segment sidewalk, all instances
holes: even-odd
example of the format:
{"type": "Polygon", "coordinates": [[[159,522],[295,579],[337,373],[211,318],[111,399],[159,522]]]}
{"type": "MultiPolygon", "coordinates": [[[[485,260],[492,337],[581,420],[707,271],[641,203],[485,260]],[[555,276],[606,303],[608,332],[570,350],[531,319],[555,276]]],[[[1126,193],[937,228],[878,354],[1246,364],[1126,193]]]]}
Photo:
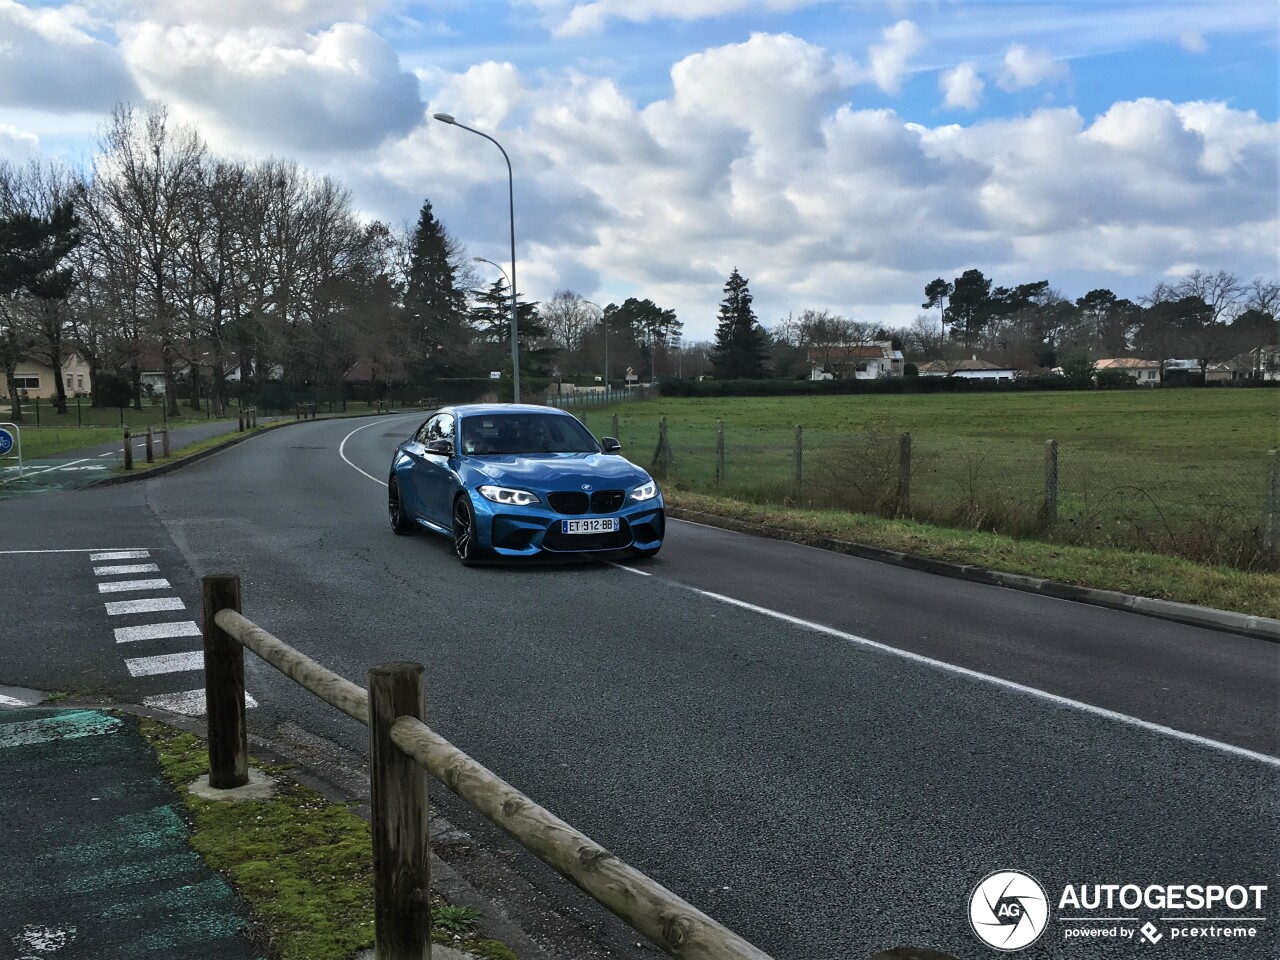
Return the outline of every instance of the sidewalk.
{"type": "MultiPolygon", "coordinates": [[[[152,747],[140,733],[138,716],[87,707],[9,706],[38,698],[39,692],[3,686],[0,697],[0,824],[4,824],[5,870],[0,872],[0,960],[130,960],[151,957],[173,960],[265,960],[274,954],[254,941],[251,912],[240,895],[191,848],[185,803],[164,776],[152,747]]],[[[432,947],[432,960],[475,960],[475,956],[436,942],[432,947]]],[[[359,953],[354,960],[375,960],[372,950],[359,953]]],[[[437,863],[445,885],[453,873],[437,863]]],[[[486,903],[486,914],[499,913],[486,903]]],[[[535,948],[527,956],[543,955],[535,948]]]]}
{"type": "Polygon", "coordinates": [[[190,849],[182,801],[161,775],[156,756],[138,732],[136,718],[83,709],[0,709],[0,823],[4,824],[6,870],[0,873],[0,955],[21,960],[40,958],[106,960],[146,957],[197,957],[212,960],[253,960],[266,955],[249,940],[248,910],[233,890],[190,849]]]}

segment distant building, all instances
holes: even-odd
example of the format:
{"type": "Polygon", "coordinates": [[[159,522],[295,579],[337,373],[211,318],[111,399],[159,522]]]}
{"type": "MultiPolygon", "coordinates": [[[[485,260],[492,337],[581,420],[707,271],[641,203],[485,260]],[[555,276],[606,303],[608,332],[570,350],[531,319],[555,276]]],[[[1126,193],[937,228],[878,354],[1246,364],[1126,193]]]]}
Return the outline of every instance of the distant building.
{"type": "Polygon", "coordinates": [[[843,346],[824,348],[809,348],[808,359],[811,369],[810,380],[850,379],[869,380],[903,375],[903,356],[901,351],[893,349],[891,341],[885,341],[853,346],[843,346]]]}
{"type": "Polygon", "coordinates": [[[1114,370],[1122,371],[1143,385],[1159,385],[1162,381],[1160,361],[1129,357],[1100,359],[1094,362],[1095,372],[1114,370]]]}
{"type": "MultiPolygon", "coordinates": [[[[56,377],[51,367],[34,361],[21,361],[16,366],[16,386],[23,399],[47,399],[57,397],[56,377]]],[[[64,381],[65,394],[70,397],[90,394],[92,390],[92,379],[89,366],[78,353],[73,352],[64,359],[60,375],[64,381]]],[[[0,376],[0,399],[8,400],[8,384],[5,376],[0,376]]]]}
{"type": "Polygon", "coordinates": [[[964,360],[939,360],[927,362],[918,366],[918,374],[923,377],[940,377],[951,376],[968,379],[997,380],[1012,380],[1017,372],[1014,368],[971,357],[964,360]]]}

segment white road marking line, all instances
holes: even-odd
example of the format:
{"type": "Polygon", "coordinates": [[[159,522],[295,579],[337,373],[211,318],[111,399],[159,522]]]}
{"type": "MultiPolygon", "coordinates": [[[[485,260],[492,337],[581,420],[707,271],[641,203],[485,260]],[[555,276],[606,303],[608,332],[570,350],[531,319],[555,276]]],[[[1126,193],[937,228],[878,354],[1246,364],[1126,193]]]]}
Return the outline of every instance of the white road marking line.
{"type": "Polygon", "coordinates": [[[0,694],[0,706],[24,706],[28,705],[26,701],[16,698],[10,697],[6,695],[0,694]]]}
{"type": "Polygon", "coordinates": [[[609,565],[628,572],[639,575],[649,577],[653,576],[652,573],[622,564],[615,561],[607,561],[602,561],[609,565]]]}
{"type": "MultiPolygon", "coordinates": [[[[200,716],[206,714],[205,689],[195,689],[143,698],[144,705],[190,716],[200,716]]],[[[257,701],[246,691],[245,698],[245,708],[253,708],[258,706],[257,701]]]]}
{"type": "Polygon", "coordinates": [[[393,420],[401,419],[420,415],[418,414],[406,414],[400,416],[381,419],[354,429],[344,437],[339,446],[339,454],[342,460],[362,475],[385,487],[387,483],[363,470],[345,456],[345,444],[355,433],[373,426],[393,420]]]}
{"type": "Polygon", "coordinates": [[[192,620],[175,622],[149,624],[117,628],[114,631],[116,643],[123,643],[147,640],[202,636],[201,627],[192,620]]]}
{"type": "Polygon", "coordinates": [[[703,596],[803,628],[906,659],[913,662],[989,684],[1092,715],[1279,768],[1280,758],[1250,750],[1051,693],[1043,690],[897,648],[853,634],[723,595],[664,580],[669,583],[703,596]]]}
{"type": "Polygon", "coordinates": [[[90,553],[93,561],[100,559],[128,559],[148,556],[148,550],[119,550],[108,553],[98,553],[104,548],[70,548],[68,549],[50,549],[10,550],[0,551],[0,555],[35,554],[86,553],[90,553]]]}
{"type": "Polygon", "coordinates": [[[131,564],[102,566],[94,567],[93,572],[95,576],[106,576],[158,572],[160,567],[152,562],[145,564],[131,564]]]}
{"type": "Polygon", "coordinates": [[[157,579],[148,579],[100,582],[98,588],[100,593],[110,593],[136,591],[169,589],[171,585],[167,579],[161,578],[157,579]]]}
{"type": "Polygon", "coordinates": [[[96,553],[92,553],[89,559],[92,562],[137,559],[149,558],[150,554],[148,550],[142,549],[140,550],[122,550],[96,553]]]}
{"type": "Polygon", "coordinates": [[[98,455],[99,458],[115,456],[118,451],[110,451],[103,454],[98,455]]]}
{"type": "Polygon", "coordinates": [[[136,613],[145,613],[174,610],[185,610],[185,605],[181,599],[176,597],[167,598],[152,598],[113,602],[109,602],[105,604],[107,614],[112,616],[136,613]]]}
{"type": "Polygon", "coordinates": [[[131,675],[137,677],[197,670],[203,671],[204,665],[203,652],[199,651],[184,652],[126,659],[125,664],[131,675]]]}
{"type": "Polygon", "coordinates": [[[62,463],[52,466],[32,470],[28,469],[22,475],[1,480],[0,483],[8,483],[20,479],[25,479],[29,477],[47,472],[59,470],[81,463],[87,462],[90,458],[83,458],[78,460],[62,463]]]}

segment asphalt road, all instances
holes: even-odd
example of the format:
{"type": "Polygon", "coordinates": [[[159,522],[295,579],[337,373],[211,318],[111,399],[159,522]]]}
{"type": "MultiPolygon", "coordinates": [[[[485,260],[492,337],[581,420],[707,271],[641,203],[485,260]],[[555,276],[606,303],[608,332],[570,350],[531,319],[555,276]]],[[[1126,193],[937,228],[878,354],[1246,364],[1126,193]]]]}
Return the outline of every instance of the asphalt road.
{"type": "MultiPolygon", "coordinates": [[[[673,523],[659,559],[625,566],[591,562],[463,569],[440,538],[392,536],[385,522],[385,478],[392,448],[422,419],[418,414],[377,421],[316,421],[272,432],[174,474],[135,484],[0,503],[0,557],[11,572],[0,585],[0,682],[51,689],[99,690],[134,699],[175,695],[200,683],[198,674],[132,674],[124,662],[198,649],[198,638],[116,642],[114,630],[158,616],[105,614],[90,552],[141,550],[187,609],[159,617],[177,623],[199,611],[198,577],[210,573],[239,573],[247,617],[354,681],[376,663],[413,659],[427,664],[429,724],[510,782],[781,960],[845,960],[897,945],[931,946],[964,957],[994,957],[968,926],[969,893],[986,874],[1009,867],[1034,874],[1055,901],[1064,884],[1267,884],[1275,894],[1280,850],[1277,681],[1280,645],[930,575],[683,523],[673,523]]],[[[1156,922],[1161,943],[1068,938],[1057,902],[1045,934],[1023,957],[1274,957],[1280,954],[1280,909],[1267,900],[1251,940],[1175,940],[1171,911],[1136,910],[1125,915],[1156,922]]],[[[263,731],[287,720],[362,753],[366,732],[250,657],[251,725],[263,731]]],[[[447,797],[443,809],[486,837],[447,797]]]]}

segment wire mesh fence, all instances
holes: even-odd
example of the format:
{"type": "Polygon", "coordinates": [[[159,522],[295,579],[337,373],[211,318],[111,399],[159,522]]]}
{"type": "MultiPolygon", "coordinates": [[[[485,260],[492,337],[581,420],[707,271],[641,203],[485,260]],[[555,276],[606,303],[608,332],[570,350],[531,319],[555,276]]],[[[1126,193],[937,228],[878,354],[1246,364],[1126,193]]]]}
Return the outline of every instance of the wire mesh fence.
{"type": "Polygon", "coordinates": [[[754,426],[746,423],[709,424],[668,419],[664,452],[655,421],[589,409],[579,414],[597,436],[618,436],[631,459],[688,488],[749,501],[914,519],[948,527],[988,531],[1067,544],[1148,551],[1247,569],[1280,570],[1280,461],[1275,453],[1189,462],[1177,451],[1100,448],[1085,441],[1045,442],[991,438],[927,436],[882,432],[847,432],[754,426]]]}

